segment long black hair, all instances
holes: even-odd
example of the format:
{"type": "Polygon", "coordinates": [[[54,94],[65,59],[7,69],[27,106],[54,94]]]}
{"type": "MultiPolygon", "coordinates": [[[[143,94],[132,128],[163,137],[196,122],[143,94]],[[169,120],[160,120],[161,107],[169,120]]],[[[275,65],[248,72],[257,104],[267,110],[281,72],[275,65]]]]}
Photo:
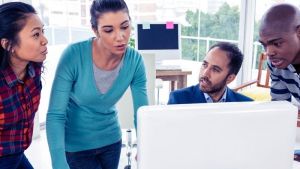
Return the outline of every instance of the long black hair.
{"type": "Polygon", "coordinates": [[[10,3],[5,3],[1,5],[0,6],[0,40],[6,39],[8,43],[7,44],[5,48],[1,45],[0,46],[0,69],[4,69],[5,68],[9,65],[10,61],[10,57],[12,53],[12,47],[18,45],[19,41],[18,35],[20,31],[25,27],[26,21],[29,16],[29,14],[36,14],[36,12],[34,8],[30,5],[22,2],[8,2],[10,3]]]}
{"type": "Polygon", "coordinates": [[[91,18],[90,20],[92,28],[95,30],[98,28],[98,24],[97,20],[103,13],[110,12],[116,12],[122,10],[126,12],[130,19],[129,11],[127,5],[124,0],[94,0],[92,3],[90,10],[91,18]]]}

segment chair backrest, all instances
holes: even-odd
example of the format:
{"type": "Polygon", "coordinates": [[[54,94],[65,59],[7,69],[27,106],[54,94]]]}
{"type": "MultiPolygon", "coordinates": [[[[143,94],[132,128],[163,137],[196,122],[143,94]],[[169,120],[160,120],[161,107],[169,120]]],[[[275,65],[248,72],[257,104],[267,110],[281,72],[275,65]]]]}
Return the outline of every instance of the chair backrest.
{"type": "Polygon", "coordinates": [[[262,79],[263,73],[263,67],[265,62],[266,64],[267,59],[267,55],[265,53],[261,53],[259,57],[258,70],[257,78],[248,82],[242,84],[232,89],[235,91],[237,91],[244,88],[249,86],[253,84],[256,84],[256,86],[266,88],[270,88],[270,83],[269,85],[270,77],[270,71],[271,70],[267,69],[266,76],[263,78],[262,79]],[[264,83],[263,81],[264,79],[264,83]]]}
{"type": "Polygon", "coordinates": [[[262,78],[262,72],[264,63],[267,61],[267,55],[265,53],[261,53],[259,57],[258,73],[257,80],[257,86],[260,87],[270,88],[269,82],[270,78],[270,71],[267,67],[267,70],[264,83],[260,82],[262,81],[261,76],[262,78]]]}

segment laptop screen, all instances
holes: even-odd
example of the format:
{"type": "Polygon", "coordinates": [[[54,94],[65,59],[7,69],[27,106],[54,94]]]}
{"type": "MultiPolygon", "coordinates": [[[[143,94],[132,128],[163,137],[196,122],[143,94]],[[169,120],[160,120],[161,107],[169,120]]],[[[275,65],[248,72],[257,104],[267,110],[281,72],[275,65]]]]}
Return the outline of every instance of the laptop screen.
{"type": "Polygon", "coordinates": [[[138,169],[240,169],[292,169],[293,165],[293,155],[296,133],[297,108],[288,102],[256,102],[222,103],[193,104],[181,105],[146,106],[139,109],[138,114],[138,169]]]}

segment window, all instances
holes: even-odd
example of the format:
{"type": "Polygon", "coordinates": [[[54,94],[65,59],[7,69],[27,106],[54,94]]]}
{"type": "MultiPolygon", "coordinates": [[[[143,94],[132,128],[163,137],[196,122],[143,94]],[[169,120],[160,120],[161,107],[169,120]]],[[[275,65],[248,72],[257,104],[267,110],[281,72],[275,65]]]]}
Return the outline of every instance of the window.
{"type": "Polygon", "coordinates": [[[186,19],[182,27],[182,58],[190,60],[199,61],[203,60],[204,57],[210,46],[211,46],[217,42],[224,41],[232,42],[237,44],[238,42],[240,7],[239,1],[217,0],[212,1],[210,0],[205,1],[200,1],[199,7],[195,9],[189,8],[186,9],[184,18],[186,19]]]}

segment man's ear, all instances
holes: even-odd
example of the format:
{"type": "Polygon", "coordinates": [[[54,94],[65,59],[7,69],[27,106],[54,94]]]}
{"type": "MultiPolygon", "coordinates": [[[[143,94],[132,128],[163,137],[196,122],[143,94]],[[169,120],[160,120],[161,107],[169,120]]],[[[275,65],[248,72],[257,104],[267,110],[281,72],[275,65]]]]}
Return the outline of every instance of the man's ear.
{"type": "Polygon", "coordinates": [[[6,38],[2,38],[1,41],[1,47],[8,51],[9,51],[10,45],[9,47],[9,42],[6,38]]]}
{"type": "Polygon", "coordinates": [[[231,74],[227,77],[226,81],[226,85],[227,84],[231,83],[235,78],[237,76],[235,74],[231,74]]]}

